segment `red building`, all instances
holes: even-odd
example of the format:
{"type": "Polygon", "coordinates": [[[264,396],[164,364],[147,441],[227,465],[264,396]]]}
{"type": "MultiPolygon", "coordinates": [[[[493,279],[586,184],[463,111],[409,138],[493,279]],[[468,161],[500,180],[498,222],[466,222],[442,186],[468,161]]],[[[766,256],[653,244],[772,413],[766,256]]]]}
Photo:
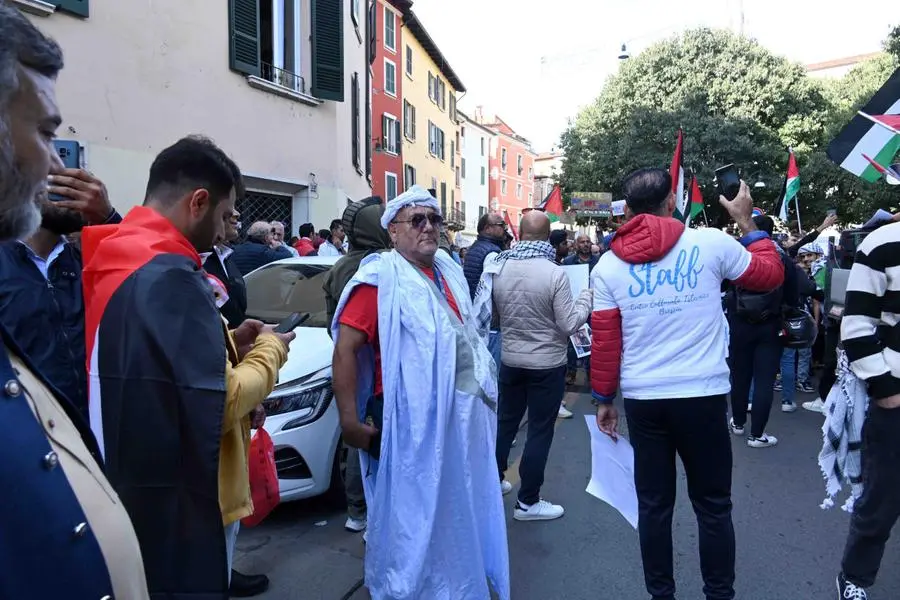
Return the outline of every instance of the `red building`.
{"type": "Polygon", "coordinates": [[[535,203],[534,190],[534,161],[537,156],[528,140],[515,132],[510,126],[497,116],[488,122],[484,119],[479,108],[476,112],[476,120],[485,127],[498,134],[492,141],[489,158],[489,203],[490,210],[508,215],[511,223],[518,225],[524,209],[533,207],[535,203]]]}
{"type": "Polygon", "coordinates": [[[373,194],[379,196],[385,201],[389,201],[403,191],[403,172],[401,123],[403,114],[403,57],[402,28],[404,15],[409,13],[412,3],[408,0],[374,0],[372,7],[375,16],[369,18],[374,30],[374,59],[372,63],[372,145],[374,150],[372,156],[372,178],[373,194]]]}

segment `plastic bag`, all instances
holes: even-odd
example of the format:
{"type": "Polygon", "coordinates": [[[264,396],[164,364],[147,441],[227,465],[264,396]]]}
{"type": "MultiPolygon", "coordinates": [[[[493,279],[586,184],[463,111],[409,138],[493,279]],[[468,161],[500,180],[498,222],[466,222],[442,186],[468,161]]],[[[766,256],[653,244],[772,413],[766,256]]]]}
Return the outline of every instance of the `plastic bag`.
{"type": "Polygon", "coordinates": [[[274,455],[274,445],[270,436],[264,428],[258,428],[251,441],[249,456],[249,476],[251,493],[254,512],[241,520],[242,525],[249,527],[257,526],[280,503],[280,494],[274,455]]]}

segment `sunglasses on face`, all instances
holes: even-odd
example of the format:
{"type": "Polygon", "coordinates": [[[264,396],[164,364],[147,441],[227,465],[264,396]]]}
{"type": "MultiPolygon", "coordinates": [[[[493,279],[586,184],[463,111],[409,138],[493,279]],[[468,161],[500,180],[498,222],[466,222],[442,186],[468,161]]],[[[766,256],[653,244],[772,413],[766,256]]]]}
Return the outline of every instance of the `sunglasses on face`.
{"type": "Polygon", "coordinates": [[[408,220],[396,220],[395,223],[409,223],[414,228],[423,229],[427,220],[434,228],[438,228],[444,223],[444,219],[439,213],[434,213],[432,214],[415,214],[408,220]]]}

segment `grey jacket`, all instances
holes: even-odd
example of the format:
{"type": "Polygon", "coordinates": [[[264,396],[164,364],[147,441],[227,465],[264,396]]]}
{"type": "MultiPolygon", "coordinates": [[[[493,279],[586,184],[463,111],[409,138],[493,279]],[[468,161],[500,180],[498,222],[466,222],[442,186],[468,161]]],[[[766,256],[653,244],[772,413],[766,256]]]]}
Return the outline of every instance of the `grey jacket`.
{"type": "Polygon", "coordinates": [[[499,315],[502,338],[502,363],[508,366],[529,369],[546,369],[558,367],[567,363],[567,346],[570,336],[588,321],[592,308],[591,290],[586,290],[573,301],[569,280],[563,268],[544,258],[535,258],[524,260],[508,260],[499,274],[494,277],[493,288],[493,300],[495,313],[499,315]]]}

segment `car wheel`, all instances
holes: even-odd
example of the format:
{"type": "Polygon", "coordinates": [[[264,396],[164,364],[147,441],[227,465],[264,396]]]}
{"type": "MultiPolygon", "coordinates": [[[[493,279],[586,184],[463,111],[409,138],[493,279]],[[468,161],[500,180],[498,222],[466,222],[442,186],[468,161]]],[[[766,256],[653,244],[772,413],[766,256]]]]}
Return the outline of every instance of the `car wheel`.
{"type": "Polygon", "coordinates": [[[328,502],[336,507],[342,508],[346,508],[346,494],[344,484],[344,477],[346,470],[348,451],[342,440],[339,440],[333,461],[329,488],[325,495],[328,502]]]}

